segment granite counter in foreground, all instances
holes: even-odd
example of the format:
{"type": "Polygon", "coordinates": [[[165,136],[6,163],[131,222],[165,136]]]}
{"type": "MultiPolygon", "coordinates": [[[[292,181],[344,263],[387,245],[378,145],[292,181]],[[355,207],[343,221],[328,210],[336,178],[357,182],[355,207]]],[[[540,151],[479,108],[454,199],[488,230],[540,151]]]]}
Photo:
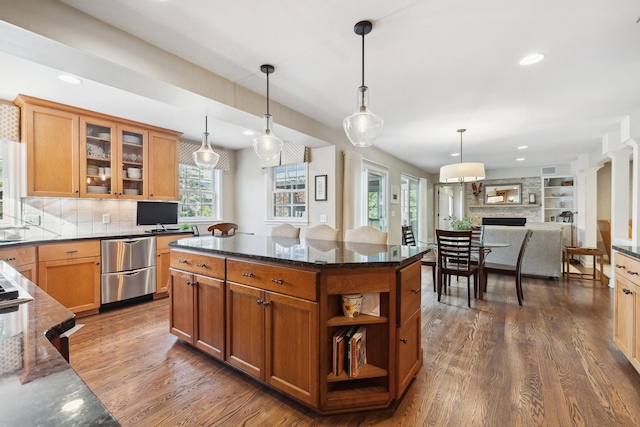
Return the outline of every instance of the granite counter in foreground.
{"type": "Polygon", "coordinates": [[[230,236],[219,237],[209,236],[185,238],[170,243],[169,246],[175,249],[184,249],[230,256],[240,256],[253,259],[267,261],[274,261],[298,266],[330,268],[335,267],[344,268],[359,267],[404,265],[421,258],[431,248],[414,246],[394,245],[384,245],[335,241],[285,238],[266,236],[238,234],[230,236]]]}
{"type": "Polygon", "coordinates": [[[635,258],[640,259],[640,247],[636,246],[618,245],[612,245],[612,249],[620,252],[635,258]]]}
{"type": "Polygon", "coordinates": [[[75,315],[68,310],[4,262],[0,260],[0,273],[18,285],[31,296],[32,300],[21,304],[13,308],[3,308],[0,312],[0,426],[118,426],[120,425],[77,374],[49,340],[57,338],[75,325],[75,315]]]}

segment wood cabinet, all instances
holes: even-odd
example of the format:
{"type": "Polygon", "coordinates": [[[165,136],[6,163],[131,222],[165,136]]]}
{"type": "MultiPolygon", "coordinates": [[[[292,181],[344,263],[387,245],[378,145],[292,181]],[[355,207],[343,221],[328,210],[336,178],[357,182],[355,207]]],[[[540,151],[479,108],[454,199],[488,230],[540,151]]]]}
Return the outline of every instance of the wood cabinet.
{"type": "Polygon", "coordinates": [[[421,327],[421,263],[419,258],[401,266],[367,264],[365,268],[330,266],[301,266],[275,260],[271,261],[216,254],[223,263],[215,266],[207,259],[214,255],[193,250],[171,249],[171,333],[219,358],[222,345],[215,342],[224,335],[224,362],[324,414],[388,408],[394,400],[399,399],[422,366],[421,327]],[[355,377],[349,377],[346,372],[334,375],[332,335],[344,327],[357,325],[366,327],[366,363],[355,377]],[[343,316],[341,295],[366,292],[379,294],[379,316],[366,315],[350,318],[343,316]],[[203,286],[203,275],[220,281],[203,286]],[[221,292],[223,276],[225,293],[221,292]],[[224,333],[219,327],[224,323],[224,333]]]}
{"type": "Polygon", "coordinates": [[[177,240],[182,236],[171,235],[173,236],[156,236],[156,293],[154,294],[154,298],[159,298],[167,296],[167,284],[169,283],[170,275],[170,251],[169,242],[177,240]]]}
{"type": "MultiPolygon", "coordinates": [[[[301,401],[314,406],[318,403],[317,387],[318,381],[317,345],[318,311],[316,302],[228,281],[227,286],[227,361],[232,365],[301,401]]],[[[267,281],[263,283],[280,285],[284,288],[296,283],[296,278],[282,279],[283,275],[290,274],[296,269],[284,269],[287,273],[279,274],[277,267],[263,265],[258,263],[228,260],[228,268],[236,272],[236,278],[243,277],[248,281],[267,281]],[[274,272],[273,277],[259,276],[260,272],[274,272]]],[[[299,270],[302,282],[311,275],[316,276],[314,272],[299,270]]]]}
{"type": "Polygon", "coordinates": [[[0,260],[3,260],[14,268],[30,281],[37,283],[37,263],[36,246],[19,246],[17,247],[4,249],[0,250],[0,260]]]}
{"type": "Polygon", "coordinates": [[[14,101],[22,110],[22,134],[27,146],[27,194],[31,196],[145,199],[164,200],[178,200],[178,154],[180,133],[94,112],[21,95],[14,101]]]}
{"type": "Polygon", "coordinates": [[[640,370],[640,260],[616,251],[614,256],[615,274],[614,315],[614,341],[639,373],[640,370]]]}
{"type": "Polygon", "coordinates": [[[218,359],[224,360],[225,348],[225,315],[224,258],[177,251],[171,253],[170,326],[171,333],[218,359]],[[207,272],[207,275],[199,274],[207,272]]]}
{"type": "Polygon", "coordinates": [[[562,212],[569,211],[573,212],[575,210],[574,179],[572,176],[564,176],[560,177],[545,177],[542,181],[543,185],[542,194],[543,217],[545,222],[563,222],[564,218],[559,216],[562,212]]]}
{"type": "Polygon", "coordinates": [[[42,245],[38,247],[38,286],[67,308],[78,315],[83,315],[97,313],[100,306],[100,240],[89,240],[55,244],[42,245]]]}

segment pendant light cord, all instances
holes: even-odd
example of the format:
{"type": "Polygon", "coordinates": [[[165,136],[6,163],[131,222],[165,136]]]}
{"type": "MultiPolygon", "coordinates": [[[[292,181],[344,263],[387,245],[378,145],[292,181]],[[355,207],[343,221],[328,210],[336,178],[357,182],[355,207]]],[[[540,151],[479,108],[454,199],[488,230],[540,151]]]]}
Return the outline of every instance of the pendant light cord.
{"type": "Polygon", "coordinates": [[[365,87],[365,74],[364,76],[365,70],[365,34],[363,30],[362,39],[362,84],[361,86],[365,87]]]}
{"type": "Polygon", "coordinates": [[[271,114],[269,112],[269,72],[266,73],[267,77],[267,115],[271,114]]]}
{"type": "Polygon", "coordinates": [[[462,134],[467,130],[465,129],[459,129],[456,131],[460,133],[460,163],[464,162],[463,161],[462,143],[462,134]]]}

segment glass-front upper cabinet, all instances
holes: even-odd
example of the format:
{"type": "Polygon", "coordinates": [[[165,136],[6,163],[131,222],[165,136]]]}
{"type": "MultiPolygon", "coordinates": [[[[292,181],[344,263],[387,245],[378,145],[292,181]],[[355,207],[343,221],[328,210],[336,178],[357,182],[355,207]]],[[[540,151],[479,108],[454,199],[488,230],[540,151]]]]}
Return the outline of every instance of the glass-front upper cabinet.
{"type": "Polygon", "coordinates": [[[117,192],[119,197],[131,199],[148,198],[148,171],[146,167],[148,163],[148,132],[143,129],[125,126],[118,126],[118,135],[120,143],[120,155],[118,171],[119,177],[117,192]]]}
{"type": "Polygon", "coordinates": [[[94,197],[98,198],[113,197],[115,193],[112,177],[114,170],[114,161],[117,155],[116,126],[113,122],[106,121],[98,119],[81,117],[80,124],[81,133],[80,138],[80,197],[94,197]]]}
{"type": "Polygon", "coordinates": [[[148,197],[148,187],[145,172],[145,165],[148,161],[148,132],[144,129],[91,118],[81,118],[81,169],[80,173],[81,191],[81,197],[136,199],[148,197]]]}

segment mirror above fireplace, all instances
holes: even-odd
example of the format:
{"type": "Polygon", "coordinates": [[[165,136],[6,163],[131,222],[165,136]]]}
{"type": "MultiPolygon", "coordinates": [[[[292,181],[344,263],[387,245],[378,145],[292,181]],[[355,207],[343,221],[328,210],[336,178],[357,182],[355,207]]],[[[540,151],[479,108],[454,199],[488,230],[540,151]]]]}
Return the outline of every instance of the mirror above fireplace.
{"type": "Polygon", "coordinates": [[[522,185],[518,183],[519,184],[505,184],[485,186],[485,204],[490,204],[494,205],[499,204],[511,205],[518,204],[522,204],[522,185]]]}

